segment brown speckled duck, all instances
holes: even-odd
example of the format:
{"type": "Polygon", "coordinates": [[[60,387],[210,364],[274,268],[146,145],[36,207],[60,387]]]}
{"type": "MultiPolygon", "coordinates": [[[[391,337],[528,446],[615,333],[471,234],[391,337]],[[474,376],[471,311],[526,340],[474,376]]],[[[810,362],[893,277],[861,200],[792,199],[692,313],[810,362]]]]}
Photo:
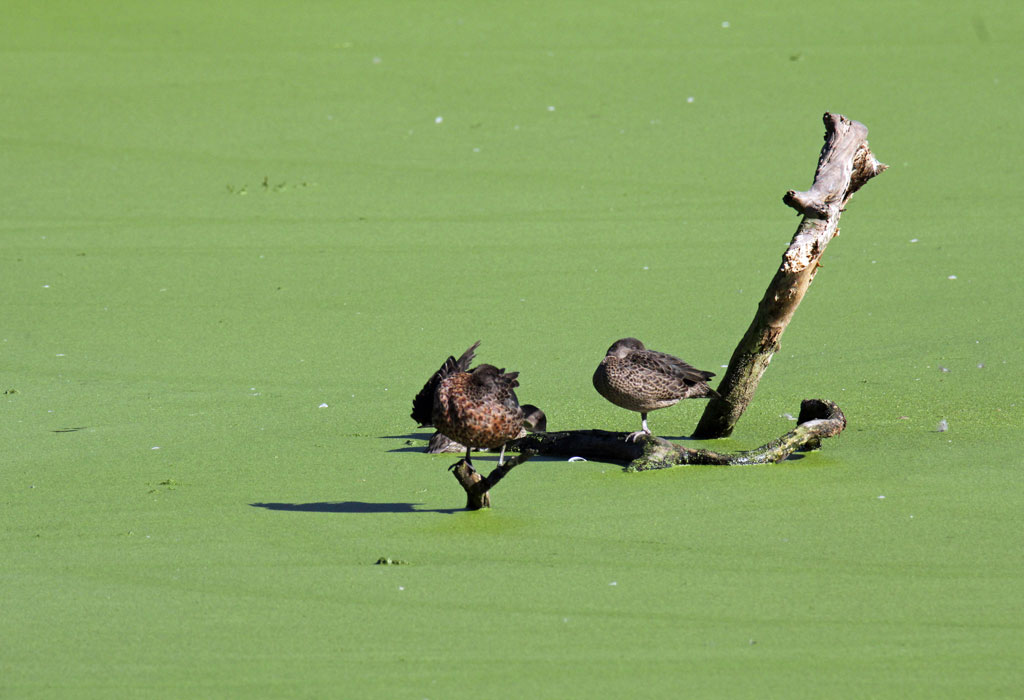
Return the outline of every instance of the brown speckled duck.
{"type": "Polygon", "coordinates": [[[642,342],[635,338],[625,338],[617,341],[610,347],[593,376],[593,383],[597,391],[615,405],[641,413],[642,429],[628,435],[627,440],[636,440],[639,436],[652,434],[647,425],[647,412],[671,406],[686,398],[707,398],[720,396],[705,383],[716,374],[696,369],[678,358],[668,354],[646,349],[642,342]]]}
{"type": "Polygon", "coordinates": [[[420,427],[433,427],[433,415],[434,397],[441,379],[456,372],[468,372],[470,364],[475,355],[475,351],[482,341],[477,341],[464,352],[457,360],[453,356],[449,356],[442,365],[431,377],[420,391],[414,398],[411,416],[420,427]]]}
{"type": "Polygon", "coordinates": [[[457,361],[450,356],[415,399],[412,417],[422,424],[426,399],[422,398],[434,382],[434,390],[431,397],[430,423],[442,434],[466,447],[466,462],[470,463],[470,449],[500,448],[499,467],[503,462],[505,442],[518,436],[523,427],[524,415],[513,389],[518,386],[518,372],[509,373],[492,365],[484,364],[467,370],[479,342],[471,346],[457,361]]]}

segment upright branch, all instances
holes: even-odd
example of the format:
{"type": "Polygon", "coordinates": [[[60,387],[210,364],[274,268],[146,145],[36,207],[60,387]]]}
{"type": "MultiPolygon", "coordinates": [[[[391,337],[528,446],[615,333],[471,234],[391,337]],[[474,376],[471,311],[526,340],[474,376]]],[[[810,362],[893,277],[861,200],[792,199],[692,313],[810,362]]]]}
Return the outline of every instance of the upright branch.
{"type": "Polygon", "coordinates": [[[876,160],[868,145],[866,126],[839,115],[825,113],[824,118],[826,133],[812,188],[806,192],[788,191],[782,199],[804,217],[783,257],[780,266],[759,304],[755,317],[735,350],[717,391],[721,398],[711,398],[693,435],[696,439],[709,439],[729,436],[752,399],[761,378],[773,356],[780,346],[780,339],[820,266],[820,260],[830,240],[839,233],[839,219],[847,203],[857,190],[888,167],[876,160]]]}

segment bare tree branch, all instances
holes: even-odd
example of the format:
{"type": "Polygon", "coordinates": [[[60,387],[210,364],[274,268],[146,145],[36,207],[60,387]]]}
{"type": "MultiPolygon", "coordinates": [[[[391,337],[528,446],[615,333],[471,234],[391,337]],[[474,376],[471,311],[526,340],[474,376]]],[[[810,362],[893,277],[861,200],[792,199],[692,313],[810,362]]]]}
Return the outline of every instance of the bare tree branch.
{"type": "MultiPolygon", "coordinates": [[[[491,507],[490,490],[515,467],[536,455],[563,457],[582,457],[586,459],[625,464],[625,471],[646,471],[686,465],[716,465],[729,466],[766,464],[784,461],[795,451],[818,449],[822,439],[839,435],[846,426],[845,416],[836,404],[826,400],[810,399],[802,402],[798,425],[782,436],[754,450],[732,453],[721,453],[709,450],[689,448],[652,435],[633,441],[626,441],[627,433],[592,430],[529,433],[508,443],[505,449],[520,452],[494,469],[486,477],[478,472],[464,458],[449,468],[467,495],[466,510],[477,510],[491,507]]],[[[463,451],[463,447],[450,441],[441,451],[463,451]]]]}
{"type": "Polygon", "coordinates": [[[477,510],[491,506],[489,491],[514,467],[528,460],[535,453],[524,448],[519,455],[509,458],[502,464],[497,467],[485,478],[478,472],[464,458],[450,467],[454,476],[467,493],[467,510],[477,510]]]}
{"type": "Polygon", "coordinates": [[[820,266],[820,260],[830,240],[839,233],[839,217],[852,195],[869,180],[889,167],[875,160],[866,140],[868,130],[863,124],[827,112],[824,116],[826,132],[814,182],[810,190],[804,192],[788,191],[782,200],[804,217],[759,305],[753,321],[735,350],[717,391],[722,396],[710,400],[693,435],[697,439],[709,439],[729,436],[752,399],[762,375],[780,345],[779,341],[820,266]]]}
{"type": "Polygon", "coordinates": [[[590,460],[626,463],[626,471],[641,471],[685,465],[750,465],[782,462],[798,449],[818,449],[821,439],[838,435],[845,429],[846,419],[839,407],[829,400],[810,399],[802,402],[798,425],[781,437],[753,450],[734,453],[722,453],[704,449],[693,449],[652,435],[633,442],[624,440],[628,434],[596,430],[567,431],[548,433],[533,433],[512,441],[505,446],[507,450],[527,450],[538,455],[565,457],[578,456],[590,460]]]}

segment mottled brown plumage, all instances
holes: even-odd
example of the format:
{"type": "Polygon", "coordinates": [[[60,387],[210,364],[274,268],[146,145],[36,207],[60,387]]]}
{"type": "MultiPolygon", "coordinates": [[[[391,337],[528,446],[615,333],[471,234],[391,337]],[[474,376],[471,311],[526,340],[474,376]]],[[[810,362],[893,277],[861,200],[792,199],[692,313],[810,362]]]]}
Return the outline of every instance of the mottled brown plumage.
{"type": "Polygon", "coordinates": [[[685,398],[718,397],[717,393],[706,384],[707,380],[716,375],[711,372],[699,370],[671,355],[646,349],[642,342],[634,338],[624,338],[613,344],[593,375],[593,383],[598,392],[615,405],[641,413],[643,429],[627,436],[627,440],[635,439],[641,435],[650,434],[646,418],[648,412],[673,405],[685,398]]]}
{"type": "Polygon", "coordinates": [[[432,421],[438,431],[467,447],[466,461],[470,463],[470,452],[472,448],[500,448],[499,465],[503,460],[504,446],[507,441],[518,436],[523,426],[524,415],[513,390],[518,384],[518,372],[508,373],[492,365],[482,364],[468,372],[456,370],[440,379],[434,398],[432,421]]]}
{"type": "Polygon", "coordinates": [[[468,372],[470,364],[481,341],[478,341],[471,346],[456,360],[453,356],[449,356],[438,370],[431,377],[420,391],[414,398],[411,416],[420,427],[428,427],[433,425],[433,415],[434,397],[441,379],[457,371],[468,372]]]}
{"type": "MultiPolygon", "coordinates": [[[[470,449],[502,448],[499,464],[503,458],[505,442],[518,436],[524,428],[525,415],[513,390],[518,384],[518,372],[508,373],[491,365],[484,364],[470,370],[469,365],[480,342],[478,341],[465,351],[457,360],[450,356],[424,386],[414,399],[411,417],[421,426],[434,426],[439,432],[431,439],[429,451],[434,452],[444,451],[453,441],[466,449],[466,461],[470,462],[470,449]]],[[[544,429],[544,413],[534,407],[530,407],[529,420],[530,429],[544,429]]]]}
{"type": "MultiPolygon", "coordinates": [[[[535,406],[528,404],[521,404],[521,408],[524,414],[522,428],[515,438],[521,438],[532,433],[547,431],[546,416],[542,410],[535,406]]],[[[451,439],[439,432],[435,432],[428,442],[426,452],[432,454],[448,452],[461,452],[466,449],[464,445],[451,439]]]]}

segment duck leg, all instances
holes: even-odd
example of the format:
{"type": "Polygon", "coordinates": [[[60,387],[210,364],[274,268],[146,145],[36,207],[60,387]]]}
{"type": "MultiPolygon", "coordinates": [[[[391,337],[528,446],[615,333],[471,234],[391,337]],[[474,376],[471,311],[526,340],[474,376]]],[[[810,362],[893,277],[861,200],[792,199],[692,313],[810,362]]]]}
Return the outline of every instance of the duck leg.
{"type": "Polygon", "coordinates": [[[648,427],[647,422],[647,412],[641,412],[642,422],[642,430],[631,433],[626,436],[625,441],[628,442],[636,441],[641,436],[648,436],[652,434],[648,427]]]}

